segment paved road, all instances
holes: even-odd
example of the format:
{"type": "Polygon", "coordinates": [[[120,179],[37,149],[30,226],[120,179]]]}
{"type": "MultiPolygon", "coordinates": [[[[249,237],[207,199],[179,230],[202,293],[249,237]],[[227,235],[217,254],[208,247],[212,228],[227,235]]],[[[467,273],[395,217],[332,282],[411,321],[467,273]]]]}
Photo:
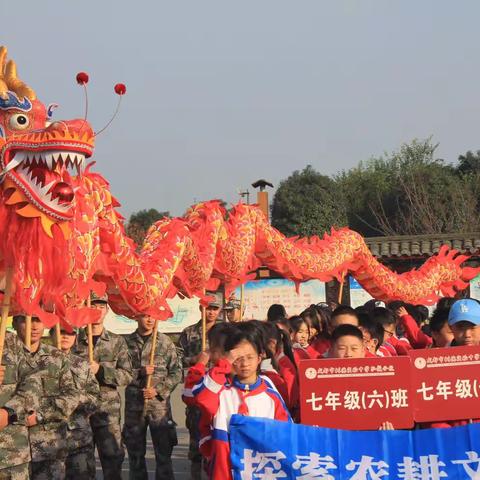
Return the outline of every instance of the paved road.
{"type": "MultiPolygon", "coordinates": [[[[185,408],[180,395],[182,385],[173,392],[171,400],[174,419],[177,425],[178,444],[173,453],[173,460],[175,476],[175,480],[190,480],[189,467],[189,462],[187,457],[188,449],[188,432],[185,427],[185,417],[184,412],[185,408]]],[[[150,438],[148,438],[147,445],[147,466],[150,479],[154,479],[154,473],[155,465],[154,454],[150,438]]],[[[123,467],[123,479],[128,479],[128,454],[126,457],[123,467]]],[[[97,480],[102,479],[100,464],[97,461],[97,480]]]]}

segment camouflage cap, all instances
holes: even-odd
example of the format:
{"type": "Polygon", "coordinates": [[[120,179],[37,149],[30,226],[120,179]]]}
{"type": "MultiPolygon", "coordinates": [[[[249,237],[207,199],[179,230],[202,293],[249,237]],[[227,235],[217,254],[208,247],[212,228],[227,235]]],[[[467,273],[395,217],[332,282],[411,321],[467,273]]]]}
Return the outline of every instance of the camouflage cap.
{"type": "Polygon", "coordinates": [[[217,308],[221,308],[223,301],[220,293],[218,292],[206,292],[206,295],[214,298],[208,303],[208,307],[217,308]]]}
{"type": "Polygon", "coordinates": [[[235,300],[231,300],[225,305],[224,310],[229,310],[240,309],[240,302],[239,302],[235,300]]]}
{"type": "Polygon", "coordinates": [[[104,303],[108,304],[108,295],[106,294],[100,296],[95,293],[92,290],[90,298],[91,303],[104,303]]]}

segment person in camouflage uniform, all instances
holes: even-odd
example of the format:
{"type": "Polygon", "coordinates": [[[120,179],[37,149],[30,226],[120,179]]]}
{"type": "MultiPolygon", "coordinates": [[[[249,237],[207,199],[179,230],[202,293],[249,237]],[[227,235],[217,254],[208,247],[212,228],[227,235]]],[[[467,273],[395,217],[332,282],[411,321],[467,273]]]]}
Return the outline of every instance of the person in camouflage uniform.
{"type": "MultiPolygon", "coordinates": [[[[68,420],[67,429],[67,439],[66,480],[88,480],[95,479],[96,470],[92,429],[89,422],[89,418],[96,410],[100,392],[98,381],[91,371],[88,361],[72,353],[71,350],[76,340],[76,331],[68,332],[61,329],[60,346],[61,350],[70,360],[72,373],[78,397],[78,406],[68,420]]],[[[55,341],[55,329],[51,328],[50,332],[51,338],[55,341]]]]}
{"type": "MultiPolygon", "coordinates": [[[[40,319],[32,316],[31,339],[31,347],[30,351],[23,345],[22,353],[31,375],[39,379],[37,390],[33,392],[38,398],[39,406],[35,411],[35,418],[29,428],[29,436],[32,460],[31,465],[31,478],[35,480],[45,480],[61,478],[65,477],[66,441],[66,421],[77,405],[78,401],[69,361],[64,354],[52,346],[41,342],[44,326],[40,319]]],[[[13,325],[20,340],[25,344],[26,332],[26,320],[24,315],[15,315],[13,319],[13,325]]]]}
{"type": "MultiPolygon", "coordinates": [[[[100,386],[100,396],[97,410],[90,418],[90,423],[93,431],[94,443],[97,448],[102,467],[103,475],[105,480],[119,480],[121,476],[122,465],[124,458],[124,450],[121,435],[121,400],[118,388],[127,385],[132,379],[131,364],[126,343],[122,336],[113,333],[106,330],[103,325],[104,319],[108,310],[107,297],[92,296],[91,306],[101,311],[101,315],[97,323],[92,324],[94,351],[94,362],[90,364],[91,371],[95,374],[100,386]]],[[[72,352],[88,360],[88,335],[84,329],[79,334],[77,345],[72,352]]]]}
{"type": "MultiPolygon", "coordinates": [[[[201,470],[202,456],[199,450],[199,435],[198,426],[201,415],[200,409],[195,406],[186,406],[186,426],[189,431],[189,458],[191,462],[191,479],[196,480],[201,478],[201,470]]],[[[182,353],[183,367],[187,369],[196,363],[198,356],[202,350],[202,319],[195,324],[185,328],[180,335],[178,343],[182,353]]],[[[221,300],[216,294],[208,293],[215,296],[215,300],[209,303],[206,309],[206,326],[207,332],[218,321],[221,305],[221,300]]]]}
{"type": "Polygon", "coordinates": [[[22,351],[22,345],[15,335],[7,332],[0,369],[0,480],[24,480],[29,479],[29,463],[31,459],[29,439],[28,438],[27,419],[38,407],[38,400],[34,393],[38,388],[38,378],[29,374],[30,370],[27,366],[22,351]]]}
{"type": "Polygon", "coordinates": [[[170,404],[170,394],[182,379],[182,367],[175,346],[167,336],[160,333],[157,334],[154,362],[153,366],[149,365],[153,338],[154,319],[146,315],[137,316],[138,326],[137,331],[124,336],[127,343],[133,368],[133,381],[127,386],[125,398],[125,423],[123,431],[123,438],[128,452],[130,469],[129,476],[130,480],[148,480],[148,475],[145,460],[147,426],[150,430],[156,459],[155,480],[169,480],[174,478],[171,456],[173,448],[177,443],[175,424],[172,419],[170,404]],[[147,376],[151,374],[151,387],[147,388],[147,376]]]}

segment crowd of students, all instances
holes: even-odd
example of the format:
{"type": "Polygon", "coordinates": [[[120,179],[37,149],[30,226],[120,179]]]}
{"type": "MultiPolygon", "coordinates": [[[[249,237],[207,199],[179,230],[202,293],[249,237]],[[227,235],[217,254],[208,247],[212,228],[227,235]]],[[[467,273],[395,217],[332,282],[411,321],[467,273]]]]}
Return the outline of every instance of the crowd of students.
{"type": "MultiPolygon", "coordinates": [[[[191,357],[182,397],[188,409],[197,411],[198,423],[189,425],[192,449],[199,448],[199,455],[191,460],[203,459],[204,468],[212,479],[231,479],[231,469],[229,457],[228,428],[230,418],[234,413],[287,421],[300,422],[298,372],[299,362],[305,359],[383,357],[405,355],[412,349],[480,345],[480,303],[473,299],[442,298],[431,316],[427,307],[394,302],[387,305],[373,300],[355,309],[348,306],[323,304],[312,305],[298,315],[289,316],[282,305],[274,304],[268,310],[267,321],[252,320],[238,323],[219,323],[214,314],[220,310],[217,304],[208,307],[211,313],[207,324],[209,348],[191,357]]],[[[477,419],[449,422],[440,421],[417,428],[458,426],[477,419]]],[[[393,429],[392,423],[386,422],[380,425],[379,429],[393,429]]],[[[198,467],[192,474],[192,478],[201,478],[198,467]]]]}
{"type": "MultiPolygon", "coordinates": [[[[298,368],[303,359],[384,357],[408,354],[411,349],[480,345],[480,303],[472,299],[441,299],[431,317],[426,308],[395,302],[387,305],[372,301],[356,309],[342,305],[313,304],[298,315],[289,316],[282,305],[271,305],[266,320],[240,321],[238,302],[228,302],[226,309],[226,321],[220,320],[221,302],[211,302],[206,309],[205,322],[207,334],[206,349],[202,346],[203,324],[201,320],[183,331],[176,346],[166,335],[154,334],[154,320],[145,314],[137,317],[137,330],[122,337],[106,330],[102,324],[108,309],[107,298],[93,296],[91,305],[102,313],[92,328],[92,359],[86,332],[61,332],[58,349],[53,329],[50,343],[43,337],[44,326],[39,318],[33,317],[29,335],[25,315],[15,315],[13,325],[17,334],[7,334],[0,372],[0,479],[95,479],[95,447],[101,462],[104,478],[121,478],[125,444],[129,459],[129,475],[131,479],[148,479],[145,460],[147,428],[151,433],[156,460],[156,479],[174,479],[171,456],[177,438],[170,406],[170,395],[182,378],[182,363],[184,372],[183,399],[187,406],[187,426],[190,432],[191,479],[201,478],[205,469],[211,479],[231,479],[229,452],[229,422],[232,415],[239,414],[295,422],[301,422],[298,368]],[[126,387],[124,422],[121,426],[121,407],[119,390],[126,387]]],[[[450,427],[464,424],[475,419],[447,422],[440,418],[437,422],[419,427],[450,427]]],[[[392,425],[386,422],[378,428],[391,429],[392,425]]]]}

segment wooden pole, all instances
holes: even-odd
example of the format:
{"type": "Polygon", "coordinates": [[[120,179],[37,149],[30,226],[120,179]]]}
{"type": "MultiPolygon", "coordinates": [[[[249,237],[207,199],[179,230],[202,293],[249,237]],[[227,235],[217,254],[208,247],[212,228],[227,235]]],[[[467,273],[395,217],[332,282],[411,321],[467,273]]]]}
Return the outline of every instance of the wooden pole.
{"type": "Polygon", "coordinates": [[[207,337],[206,324],[206,307],[202,305],[202,351],[205,351],[206,349],[206,341],[207,337]]]}
{"type": "MultiPolygon", "coordinates": [[[[159,321],[160,320],[156,319],[154,325],[154,329],[152,337],[152,344],[150,354],[149,362],[149,366],[154,366],[154,360],[156,349],[157,340],[158,328],[159,321]]],[[[151,386],[152,379],[152,375],[148,375],[147,377],[147,381],[146,388],[150,388],[151,386]]]]}
{"type": "Polygon", "coordinates": [[[1,306],[0,336],[0,364],[2,359],[6,333],[7,322],[12,294],[13,290],[13,269],[10,267],[6,269],[5,289],[4,292],[3,302],[1,306]]]}
{"type": "Polygon", "coordinates": [[[346,270],[345,269],[342,273],[340,286],[338,298],[338,304],[342,304],[343,291],[345,278],[346,272],[346,270]]]}
{"type": "Polygon", "coordinates": [[[55,336],[57,349],[61,349],[61,334],[60,323],[57,323],[55,326],[55,336]]]}
{"type": "MultiPolygon", "coordinates": [[[[88,354],[89,362],[92,363],[94,362],[93,347],[93,335],[91,322],[87,324],[88,345],[88,354]]],[[[87,307],[91,308],[91,301],[90,294],[87,300],[87,307]]]]}
{"type": "Polygon", "coordinates": [[[32,320],[32,316],[28,314],[25,318],[26,324],[25,341],[25,345],[28,350],[31,350],[31,338],[32,320]]]}
{"type": "Polygon", "coordinates": [[[244,284],[241,285],[240,296],[240,321],[243,321],[244,303],[244,284]]]}

